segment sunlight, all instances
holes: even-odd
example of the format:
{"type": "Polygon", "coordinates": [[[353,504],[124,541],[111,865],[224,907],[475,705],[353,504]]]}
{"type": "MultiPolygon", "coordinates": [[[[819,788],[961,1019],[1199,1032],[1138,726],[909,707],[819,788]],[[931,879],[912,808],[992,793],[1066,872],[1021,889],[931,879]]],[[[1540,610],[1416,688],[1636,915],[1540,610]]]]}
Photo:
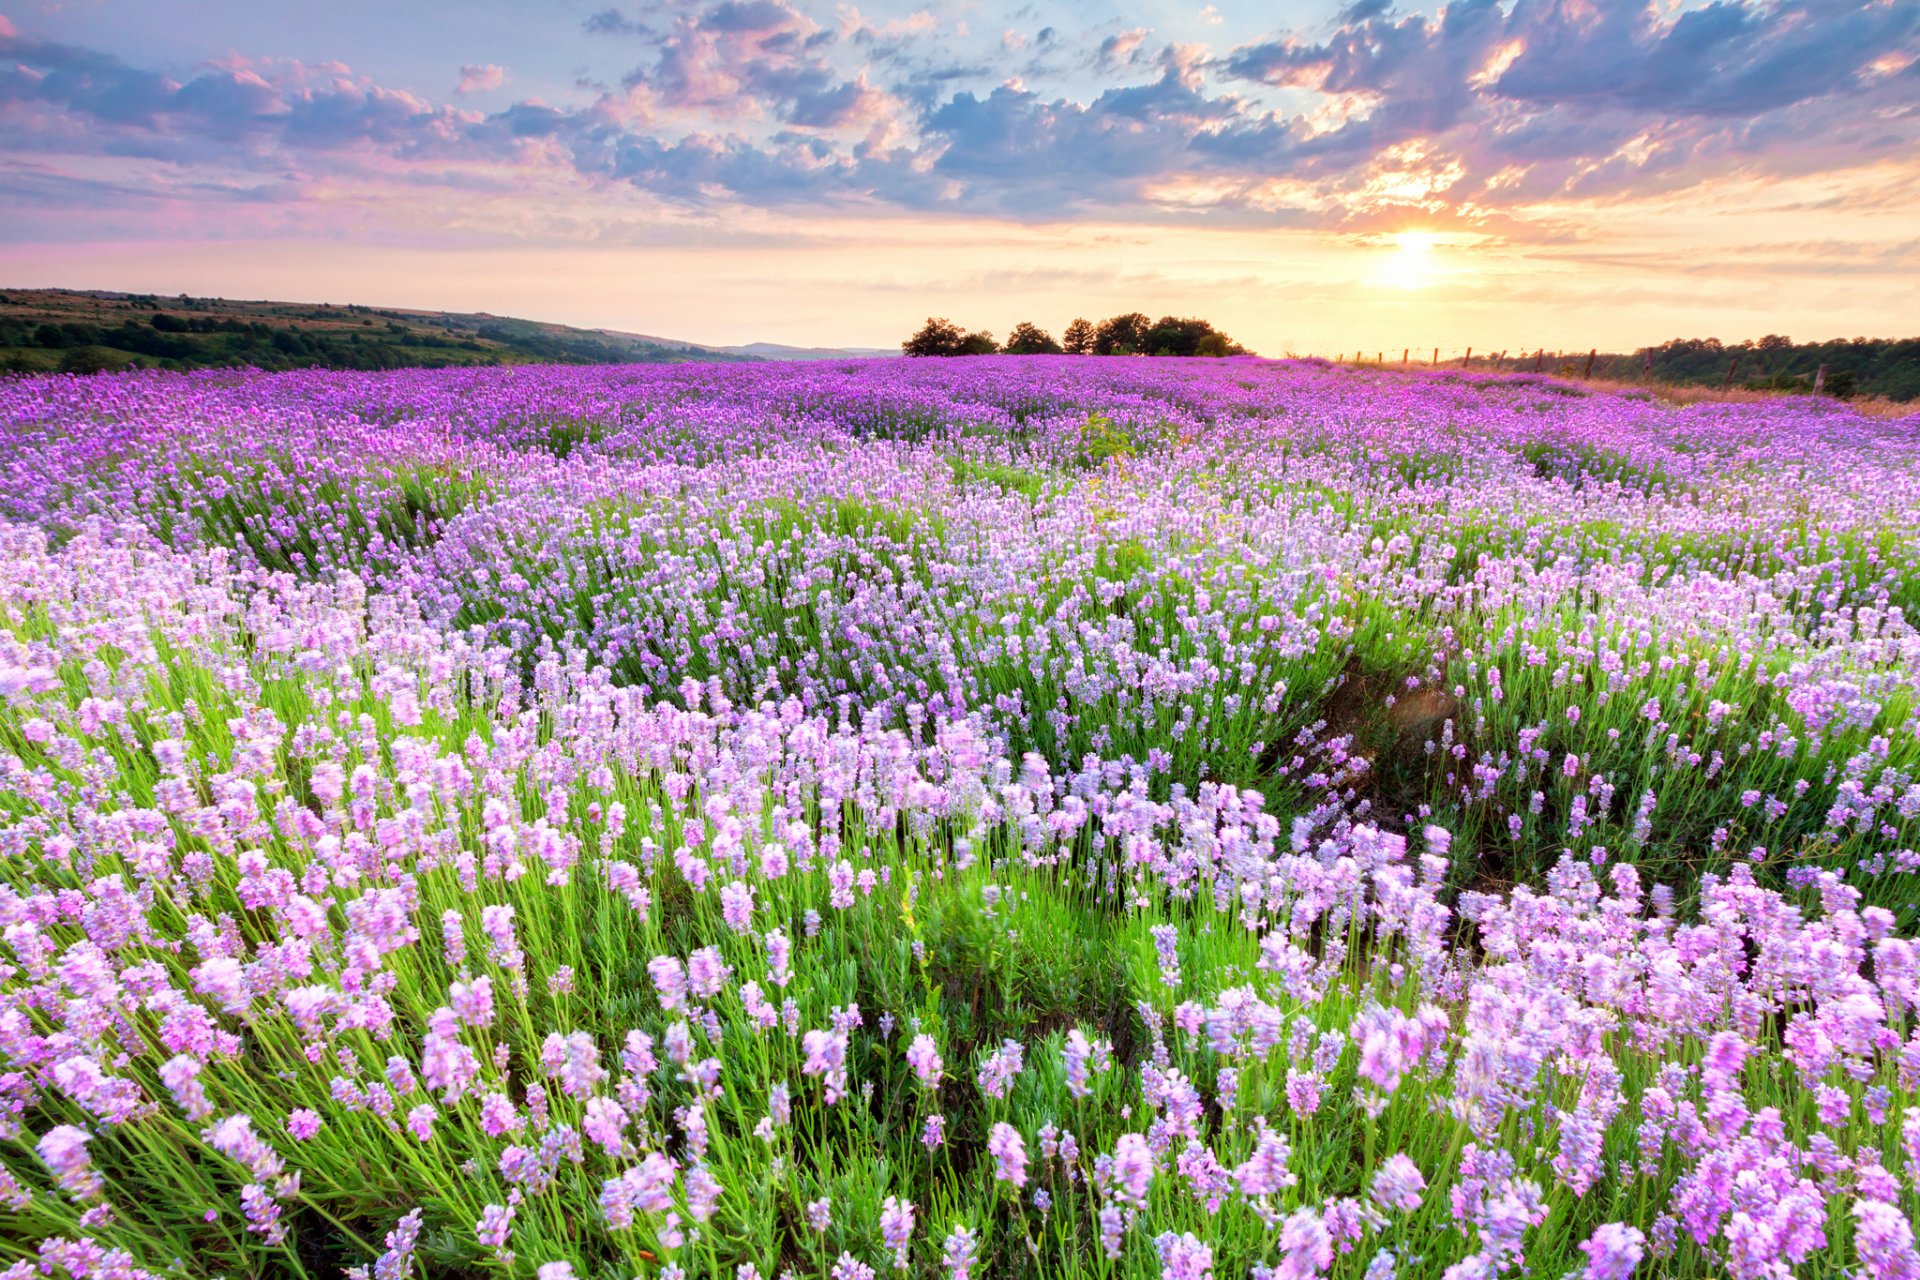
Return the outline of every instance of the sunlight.
{"type": "Polygon", "coordinates": [[[1389,235],[1385,241],[1393,247],[1393,252],[1380,270],[1378,278],[1383,285],[1410,291],[1423,289],[1434,283],[1440,271],[1435,251],[1444,241],[1440,235],[1431,232],[1406,231],[1389,235]]]}

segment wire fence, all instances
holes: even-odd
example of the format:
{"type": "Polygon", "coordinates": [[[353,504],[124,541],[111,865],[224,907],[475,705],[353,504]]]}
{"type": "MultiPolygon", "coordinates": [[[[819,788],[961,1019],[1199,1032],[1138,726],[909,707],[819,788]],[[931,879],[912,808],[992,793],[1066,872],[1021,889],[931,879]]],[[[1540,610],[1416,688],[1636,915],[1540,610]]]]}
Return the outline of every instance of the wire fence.
{"type": "MultiPolygon", "coordinates": [[[[1332,358],[1335,364],[1388,369],[1444,368],[1477,369],[1488,372],[1528,372],[1589,380],[1598,377],[1608,381],[1657,380],[1654,354],[1651,350],[1630,355],[1600,353],[1596,347],[1584,352],[1539,347],[1531,350],[1477,350],[1473,348],[1407,348],[1399,350],[1343,351],[1332,358]]],[[[1724,388],[1734,387],[1744,353],[1733,352],[1729,357],[1724,388]]],[[[1828,366],[1822,363],[1813,377],[1813,390],[1818,394],[1827,382],[1828,366]]]]}

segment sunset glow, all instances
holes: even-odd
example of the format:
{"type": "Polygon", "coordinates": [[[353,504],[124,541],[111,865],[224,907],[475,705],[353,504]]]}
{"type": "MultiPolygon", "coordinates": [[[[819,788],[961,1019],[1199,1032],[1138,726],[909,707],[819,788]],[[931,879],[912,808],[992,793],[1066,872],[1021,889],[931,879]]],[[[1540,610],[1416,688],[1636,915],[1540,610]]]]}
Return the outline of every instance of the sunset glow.
{"type": "Polygon", "coordinates": [[[949,13],[890,1],[860,8],[783,0],[541,7],[481,0],[442,22],[424,6],[339,5],[292,24],[228,0],[103,1],[0,8],[0,282],[479,309],[704,340],[888,345],[932,310],[993,330],[1128,309],[1214,317],[1257,351],[1332,351],[1392,334],[1412,344],[1632,346],[1673,336],[1891,333],[1911,324],[1912,283],[1920,266],[1920,7],[1912,3],[1515,5],[1490,1],[1398,9],[1383,3],[1137,12],[1056,2],[949,13]]]}

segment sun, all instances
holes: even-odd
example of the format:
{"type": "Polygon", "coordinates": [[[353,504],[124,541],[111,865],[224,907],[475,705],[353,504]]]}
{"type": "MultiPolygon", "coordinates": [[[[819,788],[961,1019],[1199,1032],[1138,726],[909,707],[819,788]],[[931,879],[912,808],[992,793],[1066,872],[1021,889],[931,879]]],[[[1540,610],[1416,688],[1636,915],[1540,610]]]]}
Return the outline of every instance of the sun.
{"type": "Polygon", "coordinates": [[[1423,289],[1434,283],[1439,271],[1434,250],[1443,243],[1443,238],[1436,233],[1424,231],[1404,231],[1390,234],[1385,240],[1393,249],[1379,272],[1382,284],[1409,291],[1423,289]]]}

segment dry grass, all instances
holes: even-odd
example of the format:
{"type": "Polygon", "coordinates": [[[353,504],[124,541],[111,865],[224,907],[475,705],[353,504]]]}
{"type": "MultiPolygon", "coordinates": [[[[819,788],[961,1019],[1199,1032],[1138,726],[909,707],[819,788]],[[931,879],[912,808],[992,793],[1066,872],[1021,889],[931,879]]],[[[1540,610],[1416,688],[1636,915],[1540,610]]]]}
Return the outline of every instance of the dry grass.
{"type": "MultiPolygon", "coordinates": [[[[1564,373],[1531,374],[1530,370],[1474,365],[1463,370],[1457,363],[1439,366],[1419,365],[1404,366],[1392,361],[1382,364],[1369,360],[1343,362],[1345,367],[1391,373],[1454,372],[1543,376],[1565,384],[1607,394],[1650,397],[1661,403],[1679,405],[1710,403],[1758,404],[1793,398],[1793,392],[1743,387],[1724,388],[1707,385],[1670,384],[1656,381],[1630,381],[1595,377],[1585,379],[1564,373]]],[[[1896,419],[1920,415],[1920,402],[1902,402],[1876,396],[1862,396],[1843,402],[1865,417],[1896,419]]]]}
{"type": "MultiPolygon", "coordinates": [[[[1793,398],[1793,393],[1740,387],[1727,388],[1599,379],[1561,378],[1566,381],[1597,391],[1614,394],[1645,393],[1664,403],[1687,405],[1703,403],[1761,403],[1793,398]]],[[[1883,397],[1858,397],[1844,402],[1864,416],[1893,419],[1920,413],[1920,404],[1894,401],[1883,397]]]]}

